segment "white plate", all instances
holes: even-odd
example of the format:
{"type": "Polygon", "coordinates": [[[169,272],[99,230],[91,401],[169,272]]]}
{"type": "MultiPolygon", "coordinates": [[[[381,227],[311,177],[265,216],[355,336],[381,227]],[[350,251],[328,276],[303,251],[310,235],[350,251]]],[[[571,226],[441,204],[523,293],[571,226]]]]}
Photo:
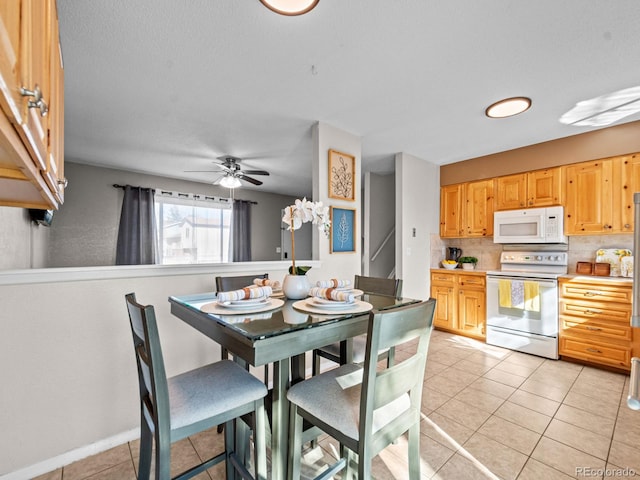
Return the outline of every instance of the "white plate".
{"type": "Polygon", "coordinates": [[[345,309],[343,308],[356,305],[356,302],[335,301],[317,298],[312,298],[312,300],[306,302],[311,306],[315,308],[324,309],[345,309]]]}
{"type": "MultiPolygon", "coordinates": [[[[228,301],[228,303],[232,304],[233,305],[256,305],[265,302],[267,298],[266,296],[262,296],[264,297],[250,298],[251,299],[234,300],[228,301]]],[[[227,303],[227,302],[223,302],[223,303],[227,303]]]]}
{"type": "Polygon", "coordinates": [[[263,306],[268,304],[269,299],[264,297],[260,299],[250,299],[253,301],[247,302],[245,300],[243,304],[241,301],[232,302],[230,301],[224,302],[217,302],[219,306],[226,308],[233,309],[251,309],[263,306]],[[257,302],[252,300],[259,300],[257,302]]]}

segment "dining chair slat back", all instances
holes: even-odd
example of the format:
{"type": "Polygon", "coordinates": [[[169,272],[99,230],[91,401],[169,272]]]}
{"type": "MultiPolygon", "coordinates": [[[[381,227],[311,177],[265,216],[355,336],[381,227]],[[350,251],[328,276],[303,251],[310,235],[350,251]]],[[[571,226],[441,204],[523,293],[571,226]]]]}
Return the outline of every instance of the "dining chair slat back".
{"type": "Polygon", "coordinates": [[[368,276],[354,275],[354,288],[362,290],[366,293],[370,293],[382,295],[387,295],[397,297],[401,297],[402,287],[402,279],[371,277],[368,276]]]}
{"type": "Polygon", "coordinates": [[[154,306],[138,304],[134,292],[125,296],[133,339],[138,374],[141,417],[141,432],[138,479],[150,479],[153,447],[155,443],[155,479],[170,479],[171,465],[171,444],[192,435],[222,424],[226,424],[225,451],[220,453],[180,474],[177,478],[184,479],[190,478],[225,460],[227,471],[235,469],[247,478],[266,479],[266,457],[264,397],[267,393],[265,385],[231,360],[223,360],[194,369],[167,379],[154,306]],[[253,414],[255,473],[253,478],[243,461],[244,454],[236,455],[234,448],[233,423],[235,419],[248,414],[253,414]]]}
{"type": "Polygon", "coordinates": [[[420,479],[420,410],[429,341],[433,327],[435,299],[429,300],[387,311],[374,311],[370,312],[364,367],[353,364],[346,364],[292,386],[287,395],[291,405],[290,439],[292,444],[289,462],[289,479],[300,479],[301,454],[304,438],[302,430],[303,420],[324,431],[339,442],[345,456],[325,471],[334,473],[346,468],[345,478],[354,478],[352,467],[357,458],[358,467],[357,478],[364,479],[373,478],[371,467],[373,458],[383,449],[408,431],[409,479],[420,479]],[[395,348],[404,344],[407,358],[389,367],[380,369],[378,365],[378,351],[383,348],[395,348]]]}
{"type": "Polygon", "coordinates": [[[268,272],[263,274],[239,276],[216,276],[215,281],[216,291],[218,292],[236,290],[246,287],[253,284],[254,279],[268,279],[268,272]]]}
{"type": "MultiPolygon", "coordinates": [[[[393,296],[397,298],[401,297],[402,287],[402,279],[372,277],[356,275],[354,277],[354,288],[362,290],[364,293],[393,296]]],[[[341,344],[338,342],[313,350],[312,359],[312,375],[317,375],[320,371],[320,366],[321,358],[324,358],[337,364],[341,364],[341,344]]],[[[362,363],[364,359],[366,340],[366,336],[362,335],[352,339],[353,362],[357,363],[362,363]]],[[[388,364],[392,364],[394,355],[393,349],[390,350],[385,348],[379,354],[379,360],[387,360],[388,364]]]]}

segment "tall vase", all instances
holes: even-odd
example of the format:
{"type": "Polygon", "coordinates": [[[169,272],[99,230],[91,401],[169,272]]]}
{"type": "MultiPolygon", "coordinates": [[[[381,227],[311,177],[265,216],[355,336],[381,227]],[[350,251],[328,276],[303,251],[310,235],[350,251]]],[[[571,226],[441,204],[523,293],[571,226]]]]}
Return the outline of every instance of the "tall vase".
{"type": "Polygon", "coordinates": [[[295,275],[287,274],[284,279],[282,290],[287,299],[302,299],[307,297],[310,289],[310,284],[306,275],[295,275]]]}

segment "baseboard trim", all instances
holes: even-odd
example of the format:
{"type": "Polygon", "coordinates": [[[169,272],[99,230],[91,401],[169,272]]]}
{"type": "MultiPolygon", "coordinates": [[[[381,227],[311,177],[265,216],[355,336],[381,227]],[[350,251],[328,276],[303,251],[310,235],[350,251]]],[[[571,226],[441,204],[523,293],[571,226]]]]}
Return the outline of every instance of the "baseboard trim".
{"type": "Polygon", "coordinates": [[[74,462],[105,451],[117,446],[139,438],[140,434],[140,427],[136,428],[76,449],[19,470],[2,475],[0,475],[0,480],[22,480],[39,476],[70,464],[74,462]]]}

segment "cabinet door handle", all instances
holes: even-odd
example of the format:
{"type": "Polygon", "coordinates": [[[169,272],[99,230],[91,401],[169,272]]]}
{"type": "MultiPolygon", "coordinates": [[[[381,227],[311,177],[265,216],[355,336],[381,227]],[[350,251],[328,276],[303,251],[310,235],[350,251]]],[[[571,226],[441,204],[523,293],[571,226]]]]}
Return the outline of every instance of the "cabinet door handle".
{"type": "Polygon", "coordinates": [[[597,327],[587,326],[586,327],[587,330],[596,331],[601,331],[602,329],[597,327]]]}
{"type": "Polygon", "coordinates": [[[593,353],[597,353],[601,354],[602,352],[600,350],[593,348],[587,348],[586,351],[593,353]]]}
{"type": "Polygon", "coordinates": [[[29,100],[28,105],[29,108],[36,108],[40,109],[40,113],[43,118],[48,114],[48,107],[46,103],[42,97],[42,93],[40,88],[36,83],[34,90],[30,90],[23,87],[20,88],[20,93],[22,96],[33,97],[33,100],[29,100]]]}

